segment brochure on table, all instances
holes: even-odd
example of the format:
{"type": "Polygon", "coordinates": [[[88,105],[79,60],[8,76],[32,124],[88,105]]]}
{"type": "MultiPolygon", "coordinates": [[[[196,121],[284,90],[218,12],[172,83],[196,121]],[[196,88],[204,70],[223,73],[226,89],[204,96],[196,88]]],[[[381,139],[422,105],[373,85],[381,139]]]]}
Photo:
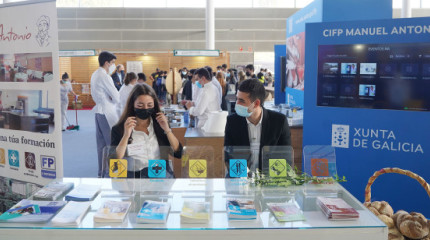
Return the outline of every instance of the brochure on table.
{"type": "Polygon", "coordinates": [[[1,112],[0,121],[1,132],[0,137],[0,176],[11,178],[44,185],[56,178],[61,178],[63,174],[62,153],[62,139],[60,105],[60,96],[58,44],[57,10],[55,1],[44,0],[19,3],[2,4],[0,8],[0,23],[2,27],[2,33],[0,39],[0,108],[1,112]]]}
{"type": "MultiPolygon", "coordinates": [[[[428,92],[430,88],[430,18],[412,18],[389,20],[323,23],[307,24],[306,29],[308,40],[306,44],[307,59],[305,65],[314,67],[306,69],[307,80],[305,87],[310,94],[305,95],[306,118],[304,120],[304,145],[331,145],[336,147],[337,167],[339,176],[347,176],[347,182],[343,184],[357,199],[364,201],[364,190],[368,179],[374,172],[386,167],[397,167],[415,172],[425,179],[430,179],[429,143],[428,136],[430,129],[430,100],[428,92]]],[[[402,175],[390,175],[377,179],[372,186],[372,200],[384,200],[389,202],[394,209],[419,212],[429,216],[428,197],[420,185],[414,180],[402,175]]]]}

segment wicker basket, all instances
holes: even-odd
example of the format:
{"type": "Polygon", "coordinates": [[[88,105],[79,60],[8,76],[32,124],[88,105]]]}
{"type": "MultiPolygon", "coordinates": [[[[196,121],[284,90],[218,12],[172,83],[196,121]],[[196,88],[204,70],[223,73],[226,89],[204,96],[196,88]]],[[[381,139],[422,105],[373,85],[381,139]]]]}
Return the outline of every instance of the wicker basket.
{"type": "Polygon", "coordinates": [[[423,178],[416,174],[410,171],[401,169],[399,168],[384,168],[378,171],[377,171],[369,178],[368,183],[365,189],[365,203],[370,203],[371,201],[371,186],[378,176],[379,176],[386,173],[395,173],[405,175],[410,177],[418,181],[423,187],[426,191],[430,198],[430,186],[423,178]]]}

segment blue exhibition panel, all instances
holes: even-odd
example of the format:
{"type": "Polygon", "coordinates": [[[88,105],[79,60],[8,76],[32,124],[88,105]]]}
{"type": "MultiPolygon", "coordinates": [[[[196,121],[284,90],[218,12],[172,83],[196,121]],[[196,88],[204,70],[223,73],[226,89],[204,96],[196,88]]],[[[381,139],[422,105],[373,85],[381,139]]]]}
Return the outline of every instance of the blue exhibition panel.
{"type": "MultiPolygon", "coordinates": [[[[343,184],[358,200],[364,201],[364,192],[368,179],[374,172],[386,167],[397,167],[417,173],[430,182],[430,144],[429,140],[430,126],[430,18],[412,18],[406,19],[321,23],[311,23],[306,26],[307,39],[306,46],[306,88],[305,101],[306,115],[304,122],[303,146],[310,145],[331,145],[336,147],[338,174],[347,178],[347,182],[343,184]]],[[[430,217],[430,200],[423,188],[414,180],[402,175],[386,174],[379,177],[372,186],[372,200],[384,200],[389,202],[395,210],[416,211],[430,217]]]]}
{"type": "MultiPolygon", "coordinates": [[[[380,19],[392,19],[392,0],[380,0],[376,1],[372,0],[314,0],[314,1],[288,18],[286,24],[286,43],[287,69],[284,78],[286,82],[275,86],[275,92],[279,92],[276,88],[280,86],[286,86],[285,95],[282,88],[282,102],[278,102],[275,94],[275,104],[288,102],[303,103],[303,94],[299,93],[295,90],[304,91],[304,83],[307,78],[305,74],[305,41],[308,37],[305,33],[305,29],[306,23],[341,21],[380,19]]],[[[301,107],[299,103],[295,105],[301,107]]]]}

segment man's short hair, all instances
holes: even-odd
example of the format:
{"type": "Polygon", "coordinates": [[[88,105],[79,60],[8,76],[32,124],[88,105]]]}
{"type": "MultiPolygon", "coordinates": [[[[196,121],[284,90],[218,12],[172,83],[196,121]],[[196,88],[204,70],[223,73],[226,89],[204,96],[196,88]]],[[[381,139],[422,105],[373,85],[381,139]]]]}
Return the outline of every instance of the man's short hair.
{"type": "Polygon", "coordinates": [[[210,79],[208,80],[212,79],[213,73],[212,68],[210,66],[206,66],[204,67],[209,73],[209,77],[210,79]]]}
{"type": "Polygon", "coordinates": [[[221,66],[217,66],[217,69],[221,69],[223,67],[221,66]]]}
{"type": "Polygon", "coordinates": [[[143,73],[139,73],[137,74],[138,78],[138,79],[142,79],[142,80],[146,81],[146,75],[143,73]]]}
{"type": "Polygon", "coordinates": [[[100,53],[98,58],[99,64],[99,66],[103,67],[106,61],[109,62],[113,60],[113,59],[117,59],[115,55],[107,51],[104,51],[100,53]]]}
{"type": "Polygon", "coordinates": [[[222,64],[222,68],[227,69],[228,65],[227,67],[227,64],[222,64]]]}
{"type": "Polygon", "coordinates": [[[212,77],[211,79],[209,72],[206,68],[200,68],[196,70],[195,74],[200,78],[204,77],[207,79],[205,80],[211,81],[212,77]]]}
{"type": "Polygon", "coordinates": [[[192,69],[188,71],[193,75],[195,74],[196,70],[197,69],[192,69]]]}
{"type": "Polygon", "coordinates": [[[263,106],[266,93],[265,90],[264,85],[257,79],[253,78],[243,81],[239,86],[238,91],[244,92],[245,93],[249,93],[249,96],[252,102],[253,102],[258,99],[260,100],[260,105],[263,106]]]}
{"type": "Polygon", "coordinates": [[[246,65],[245,69],[248,69],[254,71],[254,67],[253,64],[249,64],[247,65],[246,65]]]}

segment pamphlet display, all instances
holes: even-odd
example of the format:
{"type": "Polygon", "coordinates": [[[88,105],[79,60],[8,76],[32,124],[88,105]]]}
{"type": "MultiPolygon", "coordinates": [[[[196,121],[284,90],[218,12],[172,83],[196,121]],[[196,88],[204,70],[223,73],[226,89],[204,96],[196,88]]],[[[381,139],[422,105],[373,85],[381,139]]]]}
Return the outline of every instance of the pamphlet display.
{"type": "Polygon", "coordinates": [[[81,184],[75,188],[65,196],[65,200],[68,201],[92,201],[100,191],[100,186],[92,185],[81,184]]]}
{"type": "Polygon", "coordinates": [[[257,214],[253,200],[245,199],[228,199],[227,202],[227,211],[228,219],[231,220],[251,220],[256,219],[257,215],[257,214]]]}
{"type": "MultiPolygon", "coordinates": [[[[303,145],[330,145],[336,148],[336,163],[338,174],[347,178],[347,182],[341,183],[357,198],[364,202],[364,191],[368,179],[375,172],[385,167],[406,169],[419,175],[426,179],[430,179],[429,144],[428,135],[430,131],[429,94],[428,68],[430,60],[429,44],[430,40],[429,18],[411,18],[405,19],[319,23],[306,24],[307,35],[306,52],[313,53],[306,57],[306,65],[315,67],[305,69],[306,89],[316,94],[305,94],[306,117],[304,121],[303,145]]],[[[390,175],[380,179],[373,188],[372,200],[387,201],[396,210],[402,209],[411,212],[420,212],[426,216],[430,215],[428,204],[428,197],[419,184],[400,175],[390,175]]]]}
{"type": "Polygon", "coordinates": [[[66,183],[62,182],[54,181],[45,186],[38,191],[33,195],[33,199],[36,200],[49,200],[51,201],[58,200],[59,197],[65,194],[73,188],[74,184],[72,183],[66,183]]]}
{"type": "Polygon", "coordinates": [[[24,222],[41,223],[46,222],[50,220],[67,202],[61,201],[35,201],[24,199],[19,202],[14,206],[0,216],[0,221],[15,222],[19,222],[26,223],[24,222]]]}
{"type": "Polygon", "coordinates": [[[282,222],[303,221],[307,220],[306,219],[299,207],[294,203],[269,203],[267,204],[270,210],[275,217],[277,221],[282,222]]]}
{"type": "Polygon", "coordinates": [[[317,197],[316,202],[316,203],[327,217],[330,220],[352,220],[357,219],[359,218],[359,214],[356,210],[346,203],[343,199],[339,198],[335,198],[317,197]]]}
{"type": "Polygon", "coordinates": [[[123,222],[126,216],[131,205],[131,202],[127,201],[105,201],[101,207],[98,210],[94,216],[94,222],[123,222]]]}
{"type": "Polygon", "coordinates": [[[164,223],[168,220],[167,219],[170,209],[170,203],[164,202],[152,201],[148,200],[143,203],[142,207],[138,213],[137,216],[137,222],[140,223],[164,223]]]}
{"type": "Polygon", "coordinates": [[[2,113],[0,117],[1,132],[0,137],[0,176],[37,184],[44,185],[57,178],[61,178],[63,174],[62,151],[62,132],[60,108],[60,77],[59,72],[57,10],[55,1],[47,1],[40,2],[10,3],[0,5],[0,20],[2,32],[0,44],[0,109],[2,113]]]}
{"type": "Polygon", "coordinates": [[[210,202],[199,202],[187,200],[185,200],[182,209],[180,216],[181,216],[181,223],[204,223],[209,222],[210,218],[210,202]]]}
{"type": "Polygon", "coordinates": [[[91,204],[91,202],[81,202],[69,201],[66,205],[51,221],[54,226],[62,226],[79,225],[85,215],[90,208],[91,204]]]}

